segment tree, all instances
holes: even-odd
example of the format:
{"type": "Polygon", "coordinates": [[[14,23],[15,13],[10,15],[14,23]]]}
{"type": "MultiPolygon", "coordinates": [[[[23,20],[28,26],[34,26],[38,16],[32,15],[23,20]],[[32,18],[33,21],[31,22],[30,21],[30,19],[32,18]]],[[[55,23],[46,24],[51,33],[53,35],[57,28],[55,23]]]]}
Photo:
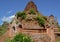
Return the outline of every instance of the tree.
{"type": "Polygon", "coordinates": [[[22,34],[18,34],[13,38],[12,42],[32,42],[31,38],[29,36],[25,36],[27,35],[20,33],[22,34]]]}

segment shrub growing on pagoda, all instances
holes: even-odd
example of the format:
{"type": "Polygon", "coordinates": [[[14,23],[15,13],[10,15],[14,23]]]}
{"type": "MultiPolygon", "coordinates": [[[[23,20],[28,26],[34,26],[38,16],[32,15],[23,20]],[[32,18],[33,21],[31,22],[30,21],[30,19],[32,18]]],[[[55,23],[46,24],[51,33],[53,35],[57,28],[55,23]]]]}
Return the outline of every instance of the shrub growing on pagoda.
{"type": "Polygon", "coordinates": [[[26,17],[26,13],[24,12],[17,12],[16,16],[18,17],[16,18],[21,17],[23,19],[27,18],[26,17]]]}
{"type": "Polygon", "coordinates": [[[38,21],[39,25],[44,26],[45,22],[45,19],[41,17],[37,16],[36,19],[38,21]]]}
{"type": "Polygon", "coordinates": [[[35,14],[35,11],[32,9],[30,9],[29,12],[29,14],[35,14]]]}

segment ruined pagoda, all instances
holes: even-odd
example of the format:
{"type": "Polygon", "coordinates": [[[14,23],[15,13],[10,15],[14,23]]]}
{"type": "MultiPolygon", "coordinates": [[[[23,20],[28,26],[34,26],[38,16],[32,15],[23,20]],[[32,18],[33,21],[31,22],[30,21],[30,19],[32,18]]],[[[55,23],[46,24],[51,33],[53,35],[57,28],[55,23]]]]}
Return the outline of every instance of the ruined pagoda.
{"type": "Polygon", "coordinates": [[[49,20],[51,19],[47,17],[41,15],[41,13],[39,13],[37,7],[33,1],[29,1],[24,10],[25,13],[24,14],[26,13],[26,17],[22,18],[23,16],[21,18],[21,16],[17,18],[17,16],[14,17],[13,21],[9,26],[9,35],[11,39],[16,33],[25,33],[27,35],[31,36],[31,37],[33,40],[33,42],[55,42],[55,37],[53,27],[49,22],[51,22],[49,20]],[[38,17],[36,20],[37,15],[38,17]],[[44,24],[41,23],[42,21],[43,23],[44,24]],[[31,10],[32,10],[32,11],[31,12],[31,10]],[[34,10],[34,11],[33,12],[33,10],[34,10]],[[40,18],[39,19],[39,17],[40,17],[40,18]]]}

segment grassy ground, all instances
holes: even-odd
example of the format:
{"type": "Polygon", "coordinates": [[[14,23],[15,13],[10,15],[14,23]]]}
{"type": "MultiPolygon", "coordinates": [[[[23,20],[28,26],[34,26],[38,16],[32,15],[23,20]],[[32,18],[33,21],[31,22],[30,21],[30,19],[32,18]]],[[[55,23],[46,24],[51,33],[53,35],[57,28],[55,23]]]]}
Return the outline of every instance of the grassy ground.
{"type": "Polygon", "coordinates": [[[56,40],[56,42],[60,42],[60,37],[57,37],[56,40]]]}

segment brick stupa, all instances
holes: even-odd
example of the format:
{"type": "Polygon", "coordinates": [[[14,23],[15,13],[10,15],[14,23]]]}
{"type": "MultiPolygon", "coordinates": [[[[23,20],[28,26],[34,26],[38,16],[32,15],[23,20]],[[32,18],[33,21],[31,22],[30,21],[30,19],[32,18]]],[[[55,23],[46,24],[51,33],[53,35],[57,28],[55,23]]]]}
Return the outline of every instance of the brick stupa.
{"type": "MultiPolygon", "coordinates": [[[[31,36],[32,39],[33,40],[33,42],[55,42],[55,35],[54,35],[54,30],[53,30],[54,26],[51,24],[47,23],[50,22],[51,19],[50,17],[47,17],[46,21],[45,21],[44,27],[41,27],[39,24],[36,20],[34,20],[36,16],[40,16],[41,14],[39,14],[38,10],[37,10],[37,6],[35,5],[33,1],[30,1],[30,2],[29,1],[25,9],[24,9],[24,12],[26,12],[27,15],[26,20],[23,20],[20,17],[17,19],[17,17],[15,16],[12,23],[8,27],[9,28],[9,31],[8,31],[9,34],[8,35],[11,38],[13,38],[16,35],[16,33],[24,33],[24,34],[31,36]],[[33,9],[35,11],[35,14],[34,15],[29,14],[28,12],[30,9],[33,9]],[[18,21],[18,23],[16,24],[16,21],[18,21]],[[26,20],[28,20],[26,21],[26,20]],[[39,15],[38,14],[39,14],[39,15]]],[[[44,16],[41,16],[41,17],[44,17],[44,16]]],[[[54,19],[52,19],[53,21],[54,19]]]]}

